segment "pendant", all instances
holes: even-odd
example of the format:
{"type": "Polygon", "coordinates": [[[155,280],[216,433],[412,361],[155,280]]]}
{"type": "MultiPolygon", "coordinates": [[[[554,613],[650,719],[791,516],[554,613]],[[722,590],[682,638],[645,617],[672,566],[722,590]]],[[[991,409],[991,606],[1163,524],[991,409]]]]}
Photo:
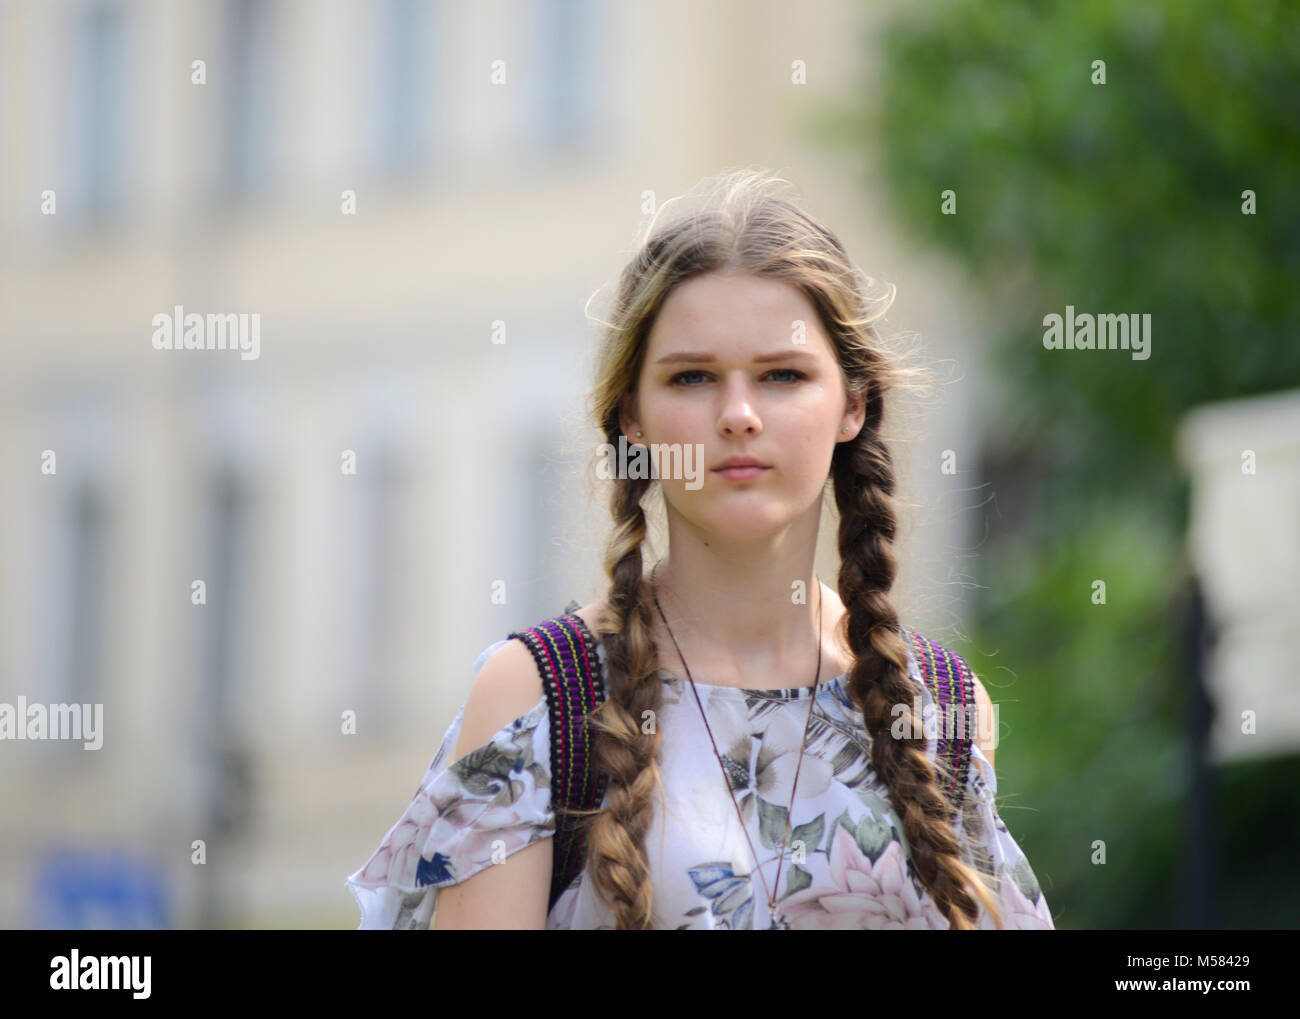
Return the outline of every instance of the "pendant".
{"type": "Polygon", "coordinates": [[[778,912],[773,915],[771,925],[765,929],[772,930],[790,930],[789,925],[783,914],[778,912]]]}

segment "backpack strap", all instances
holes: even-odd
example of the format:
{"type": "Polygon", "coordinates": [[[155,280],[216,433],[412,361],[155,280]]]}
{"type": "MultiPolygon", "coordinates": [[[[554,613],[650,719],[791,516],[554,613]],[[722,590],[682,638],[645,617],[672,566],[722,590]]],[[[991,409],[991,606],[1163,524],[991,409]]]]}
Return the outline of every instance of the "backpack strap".
{"type": "MultiPolygon", "coordinates": [[[[608,778],[598,773],[594,758],[595,737],[586,721],[607,697],[597,639],[575,611],[579,603],[571,601],[564,614],[525,630],[513,632],[508,637],[520,639],[531,651],[542,679],[549,710],[552,806],[594,811],[603,800],[608,778]]],[[[962,657],[906,628],[902,629],[936,705],[940,725],[945,718],[968,719],[975,703],[974,672],[962,657]]],[[[585,862],[585,830],[582,819],[555,808],[552,879],[547,911],[573,882],[585,862]]],[[[958,818],[962,813],[975,736],[969,731],[949,733],[941,727],[937,747],[942,787],[958,818]]]]}
{"type": "Polygon", "coordinates": [[[529,649],[538,667],[548,703],[550,730],[551,801],[555,816],[552,876],[548,912],[581,870],[585,859],[585,830],[582,819],[557,808],[595,810],[603,800],[606,784],[605,776],[599,776],[594,757],[595,736],[587,726],[587,718],[606,698],[597,640],[580,617],[572,613],[579,605],[571,601],[564,614],[508,636],[522,641],[529,649]]]}
{"type": "Polygon", "coordinates": [[[940,726],[937,747],[937,756],[942,765],[940,781],[957,817],[961,817],[971,760],[974,735],[968,724],[957,730],[956,723],[972,718],[970,711],[976,703],[973,671],[964,659],[913,631],[904,629],[905,637],[909,642],[923,679],[936,703],[936,723],[940,726]],[[952,719],[954,726],[950,737],[944,719],[952,719]]]}

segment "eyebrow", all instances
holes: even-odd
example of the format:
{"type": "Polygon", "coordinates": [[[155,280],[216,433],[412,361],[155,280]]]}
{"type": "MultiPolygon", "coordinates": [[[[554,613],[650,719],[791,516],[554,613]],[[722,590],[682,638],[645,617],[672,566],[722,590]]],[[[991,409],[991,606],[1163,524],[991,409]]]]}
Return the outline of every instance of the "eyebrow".
{"type": "MultiPolygon", "coordinates": [[[[690,363],[713,363],[717,360],[711,354],[691,351],[679,351],[661,357],[655,363],[660,364],[673,362],[690,363]]],[[[811,354],[805,351],[793,350],[782,350],[766,354],[755,356],[752,363],[765,363],[790,359],[799,359],[816,360],[811,354]]]]}

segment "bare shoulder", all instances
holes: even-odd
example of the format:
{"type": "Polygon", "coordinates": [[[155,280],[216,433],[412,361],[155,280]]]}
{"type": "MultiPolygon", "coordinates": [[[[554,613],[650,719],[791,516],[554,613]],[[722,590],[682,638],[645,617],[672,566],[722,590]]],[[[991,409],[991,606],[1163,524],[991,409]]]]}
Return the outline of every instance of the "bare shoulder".
{"type": "Polygon", "coordinates": [[[486,744],[506,725],[531,710],[545,696],[541,676],[531,653],[521,640],[511,639],[493,653],[480,668],[467,699],[454,756],[456,760],[470,751],[486,744]]]}
{"type": "Polygon", "coordinates": [[[996,719],[990,697],[978,676],[972,673],[977,709],[977,730],[980,736],[974,741],[992,766],[994,762],[994,755],[997,738],[996,732],[993,726],[996,719]]]}
{"type": "MultiPolygon", "coordinates": [[[[509,640],[489,657],[479,671],[468,698],[455,752],[456,758],[488,742],[507,724],[531,710],[545,695],[542,678],[532,653],[518,638],[509,640]]],[[[606,603],[603,599],[578,608],[574,611],[594,633],[606,603]]]]}
{"type": "Polygon", "coordinates": [[[597,634],[597,622],[606,609],[607,602],[604,598],[590,603],[575,610],[573,614],[579,616],[593,634],[597,634]]]}

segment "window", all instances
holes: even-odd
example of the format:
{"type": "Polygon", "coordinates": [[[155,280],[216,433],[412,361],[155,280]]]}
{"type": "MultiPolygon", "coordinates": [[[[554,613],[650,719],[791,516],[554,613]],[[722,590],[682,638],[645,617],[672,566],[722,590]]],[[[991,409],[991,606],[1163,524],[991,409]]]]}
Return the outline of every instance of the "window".
{"type": "Polygon", "coordinates": [[[558,437],[547,423],[538,422],[516,468],[520,497],[509,510],[517,518],[510,522],[520,529],[524,546],[514,560],[516,578],[512,590],[521,593],[520,603],[527,606],[522,618],[532,621],[550,617],[558,613],[569,596],[558,593],[558,579],[561,574],[561,559],[564,553],[558,542],[561,519],[561,477],[563,464],[557,459],[558,437]],[[526,512],[520,512],[518,507],[527,507],[526,512]]]}
{"type": "MultiPolygon", "coordinates": [[[[250,696],[255,684],[241,678],[248,665],[252,622],[251,547],[254,499],[252,488],[240,468],[220,458],[211,470],[205,496],[203,536],[207,543],[202,567],[206,604],[192,607],[200,615],[197,630],[201,657],[199,690],[191,705],[192,745],[201,778],[200,807],[203,826],[213,839],[239,839],[247,833],[255,791],[250,735],[247,731],[248,708],[240,699],[250,696]]],[[[214,891],[209,887],[199,908],[205,924],[217,924],[225,904],[213,900],[214,891]]]]}
{"type": "Polygon", "coordinates": [[[123,202],[126,115],[127,17],[119,1],[99,0],[86,8],[74,36],[73,82],[75,114],[70,118],[72,203],[91,221],[106,222],[114,218],[123,202]]]}
{"type": "Polygon", "coordinates": [[[568,149],[582,147],[592,133],[595,83],[592,72],[594,41],[594,18],[591,0],[534,0],[535,60],[537,87],[529,93],[534,97],[533,119],[538,140],[547,148],[568,149]]]}
{"type": "Polygon", "coordinates": [[[371,122],[371,143],[376,163],[384,174],[400,175],[412,172],[427,163],[430,144],[432,107],[429,91],[431,72],[431,26],[437,22],[438,8],[422,0],[385,0],[377,4],[373,75],[375,107],[371,122]]]}
{"type": "Polygon", "coordinates": [[[208,544],[201,578],[204,582],[206,604],[194,607],[201,615],[202,676],[199,723],[214,736],[222,736],[227,727],[239,725],[240,714],[234,701],[247,687],[236,678],[247,657],[246,608],[251,594],[248,581],[251,495],[237,468],[221,462],[212,471],[206,496],[206,524],[204,536],[208,544]]]}
{"type": "Polygon", "coordinates": [[[221,91],[223,115],[223,151],[222,186],[228,198],[254,195],[264,190],[269,180],[271,160],[271,16],[273,9],[268,0],[227,0],[226,14],[225,67],[209,67],[209,81],[221,91]]]}
{"type": "MultiPolygon", "coordinates": [[[[39,639],[36,645],[36,665],[30,684],[20,689],[32,703],[96,705],[107,701],[105,658],[108,614],[113,601],[107,574],[112,525],[111,486],[115,431],[111,407],[74,388],[67,396],[67,406],[52,410],[47,423],[50,449],[56,453],[57,474],[40,478],[42,527],[31,590],[39,593],[39,639]]],[[[95,761],[80,741],[51,741],[28,745],[43,768],[95,761]]],[[[105,717],[113,709],[105,705],[105,717]]]]}
{"type": "MultiPolygon", "coordinates": [[[[93,478],[65,479],[71,490],[62,497],[54,519],[53,543],[50,550],[46,640],[46,660],[49,665],[46,699],[49,703],[90,704],[102,700],[103,605],[107,604],[105,585],[106,500],[100,482],[93,478]]],[[[71,459],[60,456],[60,474],[76,470],[71,459]]]]}
{"type": "Polygon", "coordinates": [[[367,743],[388,733],[396,720],[395,675],[401,620],[400,565],[410,545],[401,513],[406,493],[405,479],[397,451],[380,440],[360,453],[354,491],[345,493],[340,506],[346,515],[345,532],[349,537],[338,548],[351,557],[351,562],[338,578],[346,587],[342,604],[346,618],[340,619],[339,633],[346,635],[342,654],[344,706],[357,711],[358,735],[367,743]]]}

